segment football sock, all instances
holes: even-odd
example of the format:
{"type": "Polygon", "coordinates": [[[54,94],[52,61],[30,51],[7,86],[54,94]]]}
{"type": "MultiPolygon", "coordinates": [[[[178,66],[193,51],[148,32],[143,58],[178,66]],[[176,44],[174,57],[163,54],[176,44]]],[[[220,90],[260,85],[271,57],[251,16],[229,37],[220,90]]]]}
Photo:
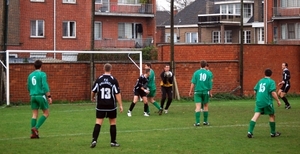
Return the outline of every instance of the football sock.
{"type": "Polygon", "coordinates": [[[270,130],[272,134],[273,134],[277,133],[275,131],[275,122],[269,122],[270,128],[272,130],[270,130]]]}
{"type": "MultiPolygon", "coordinates": [[[[31,121],[31,128],[35,127],[36,125],[37,119],[32,118],[31,121]]],[[[33,132],[31,131],[30,131],[31,133],[33,132]]]]}
{"type": "Polygon", "coordinates": [[[248,132],[252,133],[253,135],[253,132],[256,122],[251,120],[249,124],[248,132]]]}
{"type": "Polygon", "coordinates": [[[290,105],[286,97],[282,97],[282,99],[285,103],[285,105],[289,106],[290,105]]]}
{"type": "Polygon", "coordinates": [[[195,112],[195,115],[196,123],[200,123],[200,112],[195,112]]]}
{"type": "Polygon", "coordinates": [[[144,112],[148,113],[148,108],[149,108],[148,104],[144,104],[144,112]]]}
{"type": "Polygon", "coordinates": [[[135,103],[132,102],[130,106],[129,111],[132,111],[135,106],[135,103]]]}
{"type": "Polygon", "coordinates": [[[40,128],[42,124],[46,121],[47,117],[46,118],[43,114],[38,120],[38,121],[35,127],[38,129],[40,128]]]}
{"type": "Polygon", "coordinates": [[[111,125],[110,128],[111,142],[112,143],[116,143],[116,133],[117,135],[116,130],[116,125],[111,125]]]}
{"type": "Polygon", "coordinates": [[[209,122],[207,121],[208,117],[208,111],[204,111],[203,114],[204,118],[204,122],[209,122]]]}
{"type": "Polygon", "coordinates": [[[101,127],[101,125],[97,124],[95,124],[92,136],[93,138],[92,142],[93,141],[97,141],[98,137],[100,133],[101,127]]]}
{"type": "Polygon", "coordinates": [[[156,102],[151,103],[159,110],[160,108],[159,104],[156,102]]]}

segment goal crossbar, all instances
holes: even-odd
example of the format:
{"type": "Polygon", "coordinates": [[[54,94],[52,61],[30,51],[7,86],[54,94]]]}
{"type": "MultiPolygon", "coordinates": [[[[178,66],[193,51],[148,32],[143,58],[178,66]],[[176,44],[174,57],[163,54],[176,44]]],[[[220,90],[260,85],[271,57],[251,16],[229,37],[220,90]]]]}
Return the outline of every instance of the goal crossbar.
{"type": "Polygon", "coordinates": [[[141,75],[142,73],[142,51],[75,51],[57,50],[7,50],[6,53],[6,91],[6,99],[7,105],[10,105],[10,94],[9,89],[10,91],[9,78],[9,57],[10,53],[86,53],[103,54],[128,54],[128,57],[133,64],[139,69],[141,75]],[[139,66],[131,59],[130,54],[139,54],[139,66]]]}

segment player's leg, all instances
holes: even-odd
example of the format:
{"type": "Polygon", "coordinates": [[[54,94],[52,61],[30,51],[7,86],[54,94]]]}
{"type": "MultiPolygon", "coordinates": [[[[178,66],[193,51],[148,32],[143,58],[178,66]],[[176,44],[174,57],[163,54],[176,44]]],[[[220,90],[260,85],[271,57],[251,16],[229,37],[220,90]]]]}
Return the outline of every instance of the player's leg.
{"type": "Polygon", "coordinates": [[[263,112],[264,112],[263,109],[256,107],[255,106],[255,111],[254,115],[251,119],[249,123],[248,132],[247,136],[248,138],[252,138],[253,136],[253,131],[256,124],[256,122],[260,116],[262,111],[263,112]]]}
{"type": "Polygon", "coordinates": [[[106,112],[101,111],[97,111],[96,109],[96,120],[92,135],[92,141],[90,147],[93,148],[95,147],[100,133],[102,122],[103,124],[103,120],[106,114],[106,112]]]}
{"type": "Polygon", "coordinates": [[[32,139],[39,138],[38,134],[37,136],[35,132],[35,131],[32,130],[34,128],[35,128],[37,121],[38,114],[39,104],[37,101],[36,103],[35,96],[32,96],[30,101],[32,113],[31,124],[31,136],[32,139]]]}
{"type": "Polygon", "coordinates": [[[200,126],[200,113],[202,98],[198,95],[200,94],[194,94],[195,108],[195,122],[194,126],[200,126]]]}
{"type": "Polygon", "coordinates": [[[168,109],[170,106],[172,102],[172,87],[165,88],[167,89],[167,94],[168,98],[167,103],[165,109],[165,113],[168,113],[168,109]]]}
{"type": "Polygon", "coordinates": [[[115,111],[111,111],[107,112],[108,115],[107,116],[109,119],[110,124],[110,128],[111,144],[110,142],[111,146],[112,147],[118,147],[121,145],[116,142],[117,131],[116,122],[117,114],[117,110],[113,110],[115,111]]]}
{"type": "Polygon", "coordinates": [[[144,116],[149,116],[148,111],[149,106],[148,105],[148,99],[146,95],[144,96],[142,96],[142,98],[144,105],[144,116]]]}
{"type": "Polygon", "coordinates": [[[265,114],[268,114],[269,115],[269,119],[270,133],[271,137],[276,137],[281,135],[281,133],[280,132],[276,132],[276,128],[275,117],[275,110],[273,104],[271,104],[271,105],[265,108],[265,114]]]}
{"type": "Polygon", "coordinates": [[[165,87],[161,87],[161,91],[162,93],[161,98],[160,107],[163,108],[164,106],[165,101],[167,96],[165,95],[167,95],[166,88],[165,87]]]}
{"type": "Polygon", "coordinates": [[[42,96],[44,97],[39,96],[38,98],[37,96],[38,101],[40,104],[40,108],[42,109],[43,113],[43,115],[39,118],[35,127],[37,128],[35,129],[39,129],[49,116],[49,105],[47,100],[46,97],[42,96]]]}
{"type": "Polygon", "coordinates": [[[209,114],[208,110],[209,102],[208,104],[209,100],[209,94],[203,94],[203,104],[202,102],[203,106],[203,114],[204,120],[203,125],[209,125],[208,120],[208,112],[209,114]]]}
{"type": "Polygon", "coordinates": [[[139,96],[137,92],[135,92],[134,95],[133,100],[131,104],[127,113],[127,114],[130,118],[132,116],[131,113],[134,108],[136,103],[138,102],[139,96]]]}
{"type": "Polygon", "coordinates": [[[291,107],[290,103],[289,102],[286,97],[286,95],[290,88],[290,86],[284,86],[284,87],[280,94],[281,99],[283,100],[285,104],[285,108],[288,109],[292,108],[291,107]]]}

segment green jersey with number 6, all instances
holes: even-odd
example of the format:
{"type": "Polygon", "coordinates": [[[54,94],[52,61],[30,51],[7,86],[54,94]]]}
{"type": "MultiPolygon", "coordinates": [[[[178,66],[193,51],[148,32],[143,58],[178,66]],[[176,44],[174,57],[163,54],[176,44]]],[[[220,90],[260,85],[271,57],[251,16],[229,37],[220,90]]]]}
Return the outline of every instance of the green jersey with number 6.
{"type": "Polygon", "coordinates": [[[50,91],[49,86],[47,82],[47,76],[45,72],[39,70],[35,70],[28,76],[27,85],[28,91],[30,92],[30,96],[37,95],[44,95],[48,92],[50,91]]]}
{"type": "Polygon", "coordinates": [[[273,104],[272,92],[276,91],[276,88],[275,81],[269,77],[265,77],[260,80],[259,81],[254,88],[254,90],[256,93],[256,106],[259,108],[263,108],[269,105],[273,104]]]}
{"type": "Polygon", "coordinates": [[[206,69],[202,68],[198,70],[193,74],[193,76],[191,82],[192,83],[195,85],[194,88],[194,90],[195,94],[202,93],[202,94],[207,93],[208,95],[208,91],[210,91],[212,87],[212,77],[211,75],[206,69]]]}

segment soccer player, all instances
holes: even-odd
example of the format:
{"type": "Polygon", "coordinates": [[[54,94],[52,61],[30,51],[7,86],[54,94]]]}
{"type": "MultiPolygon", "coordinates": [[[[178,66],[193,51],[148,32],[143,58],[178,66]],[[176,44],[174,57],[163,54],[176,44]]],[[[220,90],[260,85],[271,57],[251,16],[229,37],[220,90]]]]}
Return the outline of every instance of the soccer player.
{"type": "Polygon", "coordinates": [[[94,103],[96,100],[96,120],[92,136],[92,141],[90,147],[93,148],[95,147],[98,139],[103,121],[104,118],[109,118],[110,126],[111,147],[118,147],[121,145],[116,142],[117,129],[116,129],[117,107],[116,99],[119,105],[119,109],[122,114],[123,110],[121,95],[118,80],[111,75],[112,65],[108,63],[107,62],[104,66],[104,74],[99,77],[95,82],[92,88],[91,95],[91,99],[94,103]],[[97,102],[95,96],[97,93],[97,102]]]}
{"type": "Polygon", "coordinates": [[[265,114],[265,115],[269,114],[269,123],[271,130],[271,137],[275,137],[280,136],[281,133],[275,131],[275,114],[272,97],[277,101],[278,106],[282,105],[281,104],[281,103],[277,96],[276,91],[276,85],[274,80],[270,78],[272,74],[272,72],[270,69],[266,69],[265,72],[265,77],[259,80],[259,82],[255,85],[254,90],[254,94],[256,95],[256,99],[255,112],[249,124],[248,132],[247,137],[249,138],[253,138],[253,132],[256,122],[260,116],[261,115],[265,114]]]}
{"type": "Polygon", "coordinates": [[[31,139],[35,139],[39,138],[39,135],[38,130],[46,120],[48,118],[49,114],[49,104],[52,104],[52,98],[51,98],[49,86],[47,80],[47,76],[45,72],[41,71],[42,61],[38,60],[37,59],[34,63],[35,71],[34,71],[28,76],[27,85],[28,90],[30,94],[30,102],[32,111],[31,128],[31,139]],[[38,115],[38,111],[40,108],[43,112],[43,115],[37,120],[38,115]]]}
{"type": "Polygon", "coordinates": [[[281,88],[278,90],[278,94],[284,102],[285,104],[285,109],[290,109],[291,107],[291,106],[286,97],[285,96],[289,90],[290,88],[290,71],[288,69],[288,64],[286,63],[282,63],[283,74],[282,75],[282,81],[278,83],[279,87],[281,84],[281,88]]]}
{"type": "Polygon", "coordinates": [[[134,90],[134,95],[133,102],[131,104],[129,109],[127,113],[128,117],[131,117],[132,115],[132,110],[134,109],[135,105],[138,101],[139,97],[141,97],[143,101],[144,105],[144,116],[148,117],[149,116],[148,111],[147,94],[149,94],[150,91],[147,89],[148,79],[149,75],[150,77],[150,69],[145,69],[143,74],[139,77],[134,87],[133,92],[134,90]]]}
{"type": "MultiPolygon", "coordinates": [[[[214,77],[212,72],[211,72],[209,68],[209,65],[208,62],[205,68],[211,76],[212,86],[213,84],[213,77],[214,77]]],[[[202,113],[204,110],[203,107],[204,109],[204,105],[202,104],[201,104],[201,109],[202,113]]],[[[210,97],[214,96],[212,95],[212,91],[209,91],[209,92],[210,97]]]]}
{"type": "MultiPolygon", "coordinates": [[[[158,110],[159,115],[161,115],[163,110],[155,100],[154,98],[156,94],[156,90],[155,77],[155,73],[151,67],[151,63],[146,63],[144,67],[146,69],[150,69],[150,74],[148,78],[148,82],[149,94],[147,95],[148,101],[149,102],[153,104],[158,110]]],[[[150,110],[149,107],[147,113],[150,114],[150,110]]]]}
{"type": "Polygon", "coordinates": [[[168,109],[171,104],[172,100],[172,91],[173,79],[173,75],[171,71],[170,70],[170,65],[167,64],[166,66],[165,64],[164,71],[160,74],[161,80],[160,86],[161,84],[162,98],[160,103],[160,107],[164,109],[164,113],[166,114],[168,113],[168,109]],[[165,109],[164,107],[164,102],[165,104],[166,97],[168,97],[167,103],[165,107],[165,109]]]}
{"type": "Polygon", "coordinates": [[[212,81],[210,73],[205,69],[207,62],[204,60],[203,59],[200,63],[201,67],[199,70],[195,71],[193,75],[191,80],[191,84],[190,88],[189,95],[192,96],[192,91],[194,91],[194,99],[196,108],[195,111],[195,122],[194,126],[200,126],[200,116],[201,104],[204,104],[204,110],[203,114],[204,116],[204,120],[203,125],[209,125],[208,121],[208,109],[209,95],[210,91],[212,88],[212,81]]]}

